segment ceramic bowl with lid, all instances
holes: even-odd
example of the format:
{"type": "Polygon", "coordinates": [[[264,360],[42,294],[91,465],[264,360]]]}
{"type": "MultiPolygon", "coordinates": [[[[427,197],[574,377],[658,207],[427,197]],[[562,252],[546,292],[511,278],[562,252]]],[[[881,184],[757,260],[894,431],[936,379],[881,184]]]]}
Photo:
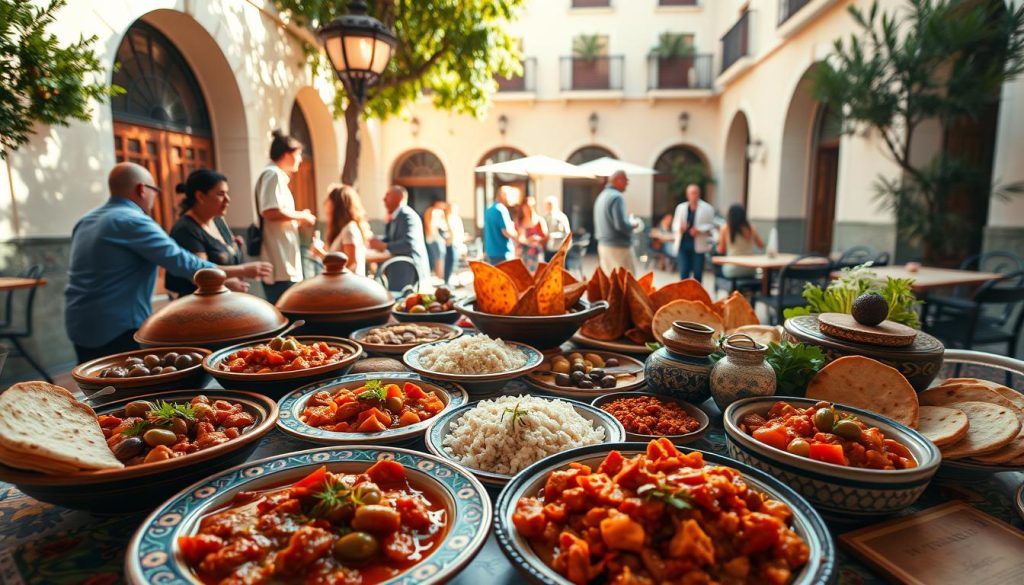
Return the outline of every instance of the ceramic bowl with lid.
{"type": "Polygon", "coordinates": [[[230,292],[224,285],[227,276],[222,270],[214,268],[197,270],[193,279],[198,288],[194,294],[184,296],[171,302],[147,318],[134,336],[135,341],[145,347],[174,346],[195,346],[214,349],[254,339],[270,336],[284,328],[289,322],[275,306],[261,298],[250,294],[230,292]]]}
{"type": "Polygon", "coordinates": [[[277,302],[277,308],[291,320],[303,319],[307,324],[301,329],[301,333],[320,333],[334,335],[346,335],[356,329],[386,323],[390,315],[394,301],[391,294],[380,284],[373,279],[355,274],[346,268],[348,257],[341,252],[330,252],[323,258],[324,270],[320,275],[296,284],[285,291],[277,302]]]}

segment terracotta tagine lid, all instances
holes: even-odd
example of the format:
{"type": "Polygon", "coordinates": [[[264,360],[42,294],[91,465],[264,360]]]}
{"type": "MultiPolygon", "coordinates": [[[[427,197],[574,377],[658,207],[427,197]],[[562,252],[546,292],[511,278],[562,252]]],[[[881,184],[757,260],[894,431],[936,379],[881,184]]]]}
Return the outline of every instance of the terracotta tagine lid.
{"type": "Polygon", "coordinates": [[[292,286],[282,294],[277,303],[277,308],[289,316],[343,314],[385,309],[389,310],[394,301],[392,296],[384,287],[373,279],[355,274],[345,268],[349,257],[339,252],[330,252],[323,258],[324,271],[319,275],[292,286]]]}
{"type": "Polygon", "coordinates": [[[194,294],[185,296],[173,301],[149,317],[135,334],[135,341],[147,346],[178,345],[222,346],[251,338],[266,337],[283,328],[289,322],[278,309],[262,298],[250,294],[230,292],[224,285],[227,275],[221,269],[209,268],[196,271],[193,280],[198,288],[194,294]]]}

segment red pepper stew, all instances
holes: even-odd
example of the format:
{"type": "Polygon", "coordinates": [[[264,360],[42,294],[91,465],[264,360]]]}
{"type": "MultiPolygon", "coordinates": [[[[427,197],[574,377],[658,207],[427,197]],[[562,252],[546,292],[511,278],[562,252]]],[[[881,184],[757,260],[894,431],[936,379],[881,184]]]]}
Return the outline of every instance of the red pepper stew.
{"type": "Polygon", "coordinates": [[[447,532],[447,512],[442,502],[428,492],[417,488],[408,481],[404,467],[395,461],[381,460],[359,474],[330,473],[323,467],[290,486],[259,492],[239,492],[227,509],[203,517],[196,534],[179,537],[178,543],[182,556],[201,581],[206,585],[233,583],[286,585],[315,584],[373,585],[397,576],[431,554],[447,532]]]}
{"type": "Polygon", "coordinates": [[[288,340],[274,338],[271,342],[237,350],[221,360],[219,367],[223,370],[236,373],[265,373],[303,370],[338,362],[348,354],[344,348],[331,346],[325,342],[316,342],[306,345],[289,336],[288,340]]]}
{"type": "Polygon", "coordinates": [[[819,402],[806,410],[781,401],[775,403],[769,411],[766,418],[757,414],[749,414],[740,422],[740,428],[757,440],[769,446],[818,461],[839,465],[860,468],[886,470],[910,469],[917,466],[917,462],[906,447],[893,439],[886,438],[880,429],[868,426],[851,415],[837,411],[829,402],[819,402]]]}
{"type": "Polygon", "coordinates": [[[376,432],[412,425],[431,418],[444,409],[445,404],[433,391],[425,391],[418,385],[406,382],[402,389],[396,384],[384,385],[374,380],[356,389],[343,388],[332,394],[326,391],[317,392],[309,399],[299,419],[307,424],[334,432],[376,432]]]}
{"type": "Polygon", "coordinates": [[[516,528],[551,567],[574,584],[652,585],[658,583],[705,584],[715,583],[754,584],[785,584],[809,560],[809,546],[791,529],[792,513],[788,506],[750,489],[737,470],[720,466],[706,466],[700,452],[682,453],[666,437],[649,442],[645,453],[626,459],[619,451],[612,451],[596,470],[576,462],[549,475],[540,496],[520,498],[512,518],[516,528]]]}

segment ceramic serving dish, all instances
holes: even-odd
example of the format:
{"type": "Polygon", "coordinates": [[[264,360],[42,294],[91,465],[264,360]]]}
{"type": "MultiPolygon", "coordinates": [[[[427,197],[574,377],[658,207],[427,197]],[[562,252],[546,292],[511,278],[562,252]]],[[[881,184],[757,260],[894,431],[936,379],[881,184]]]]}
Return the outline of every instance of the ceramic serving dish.
{"type": "Polygon", "coordinates": [[[526,363],[519,368],[510,371],[484,374],[453,374],[432,371],[420,366],[419,358],[425,349],[449,342],[445,341],[419,345],[407,351],[403,356],[402,361],[411,370],[429,379],[453,382],[460,384],[472,394],[486,394],[493,393],[501,389],[508,381],[524,375],[539,367],[543,362],[543,354],[536,349],[523,343],[505,340],[508,345],[515,347],[526,355],[526,363]]]}
{"type": "MultiPolygon", "coordinates": [[[[466,412],[477,406],[474,402],[445,412],[434,418],[428,428],[424,439],[428,452],[451,461],[458,462],[443,444],[445,438],[450,434],[451,428],[466,412]]],[[[621,424],[613,417],[604,411],[585,403],[574,400],[560,398],[558,399],[571,404],[574,409],[579,415],[593,424],[595,428],[603,428],[605,435],[604,443],[614,443],[624,440],[625,432],[621,424]]],[[[512,475],[490,472],[466,466],[481,482],[490,487],[500,487],[506,484],[513,477],[512,475]]]]}
{"type": "Polygon", "coordinates": [[[468,317],[477,329],[491,337],[520,342],[543,349],[556,348],[573,336],[585,321],[603,313],[608,309],[608,301],[601,301],[591,304],[582,300],[578,301],[568,313],[560,315],[542,316],[522,316],[494,315],[478,311],[475,307],[475,295],[459,300],[455,305],[455,310],[468,317]]]}
{"type": "MultiPolygon", "coordinates": [[[[551,472],[567,468],[570,463],[581,463],[596,469],[612,450],[617,450],[625,457],[632,457],[647,450],[645,443],[612,443],[576,448],[544,459],[519,473],[502,490],[495,504],[495,536],[504,554],[529,582],[544,585],[571,585],[570,581],[564,578],[545,563],[542,557],[518,531],[512,521],[517,502],[523,497],[537,496],[544,487],[551,472]]],[[[820,585],[834,582],[837,570],[835,547],[827,527],[819,514],[800,496],[782,482],[766,473],[734,461],[724,456],[701,451],[706,464],[729,466],[741,472],[744,479],[751,488],[787,505],[793,514],[791,527],[809,546],[809,561],[793,579],[790,585],[820,585]]]]}
{"type": "Polygon", "coordinates": [[[915,468],[900,470],[861,469],[817,461],[768,446],[744,432],[739,425],[748,414],[766,416],[772,405],[781,400],[801,408],[813,406],[818,400],[790,397],[752,397],[734,402],[725,411],[723,421],[729,454],[738,461],[761,469],[784,482],[806,498],[826,517],[843,522],[859,522],[898,512],[913,504],[925,490],[938,469],[942,457],[938,448],[920,433],[892,420],[867,411],[839,404],[834,407],[839,411],[851,414],[870,427],[878,427],[885,436],[902,444],[911,452],[918,464],[915,468]]]}
{"type": "Polygon", "coordinates": [[[629,354],[639,356],[645,356],[651,353],[653,350],[644,344],[637,344],[625,338],[612,341],[607,341],[595,339],[587,336],[577,331],[570,339],[573,343],[581,347],[586,347],[609,351],[629,354]]]}
{"type": "Polygon", "coordinates": [[[301,386],[317,381],[344,375],[363,354],[360,344],[349,339],[321,336],[295,336],[296,341],[306,344],[323,341],[331,346],[344,348],[346,356],[335,362],[302,370],[265,373],[237,373],[224,370],[221,366],[225,358],[237,350],[268,343],[272,338],[260,339],[224,348],[211,353],[203,362],[203,367],[218,383],[227,388],[248,389],[270,395],[277,396],[301,386]]]}
{"type": "Polygon", "coordinates": [[[16,469],[0,465],[0,480],[16,485],[22,492],[40,501],[63,507],[108,513],[131,512],[149,508],[189,484],[220,470],[245,460],[255,449],[261,438],[274,428],[278,414],[277,404],[266,397],[249,392],[210,389],[206,390],[173,390],[117,400],[95,408],[98,414],[116,414],[122,412],[126,404],[134,400],[185,402],[200,394],[207,396],[211,401],[222,399],[242,404],[255,420],[254,425],[235,439],[181,457],[117,469],[73,472],[54,475],[16,469]]]}
{"type": "Polygon", "coordinates": [[[333,472],[359,473],[381,459],[391,459],[403,465],[411,482],[430,491],[446,503],[447,530],[438,546],[425,558],[396,577],[383,582],[389,585],[434,585],[448,581],[473,559],[485,543],[492,521],[492,506],[483,486],[463,467],[430,455],[392,447],[355,446],[345,448],[329,447],[284,454],[237,466],[197,482],[171,497],[144,520],[129,544],[125,557],[125,573],[130,583],[152,585],[171,583],[199,583],[193,573],[184,563],[177,537],[195,533],[201,518],[228,504],[238,492],[265,490],[295,482],[322,466],[333,472]]]}
{"type": "Polygon", "coordinates": [[[338,445],[363,443],[386,444],[408,441],[421,437],[433,418],[408,426],[373,433],[357,432],[333,432],[309,425],[301,420],[301,415],[309,400],[314,394],[324,391],[332,394],[342,388],[352,389],[360,387],[370,380],[378,380],[384,385],[395,383],[401,387],[407,382],[415,384],[425,391],[435,393],[445,404],[445,409],[435,416],[439,416],[449,410],[457,408],[468,401],[468,393],[458,385],[447,382],[433,382],[411,373],[386,373],[382,374],[353,374],[328,381],[310,384],[286,395],[279,402],[280,415],[277,426],[284,432],[300,439],[327,445],[338,445]]]}
{"type": "MultiPolygon", "coordinates": [[[[400,323],[396,324],[376,325],[356,330],[349,335],[350,339],[358,342],[370,355],[401,355],[410,349],[424,343],[433,343],[420,341],[400,344],[390,344],[372,343],[367,340],[367,334],[378,328],[392,328],[404,325],[400,323]]],[[[421,322],[420,325],[438,329],[444,332],[444,336],[434,341],[444,341],[457,338],[463,334],[463,329],[457,326],[439,322],[421,322]]]]}
{"type": "Polygon", "coordinates": [[[709,417],[701,410],[692,404],[684,401],[647,392],[616,392],[595,398],[592,402],[593,407],[601,408],[605,405],[620,398],[651,397],[663,402],[676,404],[700,423],[699,427],[692,432],[678,434],[652,435],[632,432],[624,428],[625,435],[627,441],[638,441],[645,442],[663,437],[667,438],[677,445],[688,444],[701,438],[705,433],[710,423],[709,417]]]}
{"type": "Polygon", "coordinates": [[[399,310],[396,308],[392,310],[392,314],[397,321],[402,322],[424,323],[431,322],[436,323],[455,324],[459,319],[461,315],[458,311],[454,310],[435,312],[415,313],[399,310]]]}
{"type": "Polygon", "coordinates": [[[584,400],[604,395],[611,392],[623,392],[640,388],[645,384],[644,363],[627,355],[603,351],[579,350],[572,352],[563,352],[545,355],[545,361],[541,368],[533,371],[524,378],[529,384],[549,394],[584,400]],[[618,376],[616,387],[608,388],[598,387],[587,389],[570,386],[560,386],[555,383],[555,374],[550,371],[550,360],[557,355],[561,355],[567,358],[573,353],[588,354],[595,354],[606,360],[610,358],[616,358],[620,365],[613,369],[635,371],[633,376],[618,376]]]}
{"type": "Polygon", "coordinates": [[[147,393],[165,389],[178,388],[200,388],[205,386],[208,381],[208,376],[202,366],[202,360],[195,361],[191,366],[170,373],[122,378],[100,377],[100,372],[109,367],[120,366],[128,359],[134,357],[141,358],[148,354],[154,354],[161,358],[172,352],[180,354],[200,354],[204,359],[211,353],[210,349],[182,346],[165,347],[135,350],[112,355],[85,362],[75,367],[71,373],[73,378],[81,390],[87,394],[111,385],[116,389],[118,397],[130,394],[147,393]]]}

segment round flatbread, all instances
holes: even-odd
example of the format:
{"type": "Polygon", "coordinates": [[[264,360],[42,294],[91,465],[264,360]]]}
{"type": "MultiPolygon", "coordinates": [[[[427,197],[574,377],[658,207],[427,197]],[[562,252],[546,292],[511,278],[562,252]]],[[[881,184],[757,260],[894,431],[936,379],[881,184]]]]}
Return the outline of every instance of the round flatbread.
{"type": "Polygon", "coordinates": [[[718,337],[725,331],[722,318],[703,302],[698,300],[675,300],[661,307],[654,315],[652,326],[652,331],[659,342],[664,343],[664,333],[671,329],[673,321],[689,321],[703,324],[715,329],[714,338],[718,337]]]}
{"type": "Polygon", "coordinates": [[[919,408],[917,394],[913,387],[899,371],[878,361],[861,356],[845,356],[831,362],[819,371],[808,385],[806,397],[859,408],[880,414],[910,427],[917,427],[919,408]]]}
{"type": "Polygon", "coordinates": [[[951,385],[944,385],[931,388],[921,393],[918,398],[921,405],[936,406],[947,406],[959,402],[985,402],[1005,407],[1014,411],[1020,423],[1024,423],[1024,412],[1007,399],[993,389],[981,384],[972,384],[956,383],[951,385]]]}
{"type": "Polygon", "coordinates": [[[772,343],[781,343],[783,329],[779,326],[763,325],[744,325],[731,330],[727,330],[727,334],[731,334],[740,333],[748,335],[758,343],[765,345],[772,343]]]}
{"type": "Polygon", "coordinates": [[[918,425],[917,430],[930,440],[937,446],[950,445],[960,440],[967,434],[969,426],[969,420],[966,414],[958,409],[936,406],[922,406],[919,408],[918,425]]]}
{"type": "Polygon", "coordinates": [[[969,431],[963,439],[941,450],[944,458],[951,459],[970,457],[993,452],[1013,441],[1020,431],[1021,426],[1013,409],[985,402],[970,401],[951,404],[951,406],[964,412],[969,420],[969,431]]]}
{"type": "Polygon", "coordinates": [[[973,378],[951,378],[943,382],[940,386],[965,385],[979,385],[984,386],[993,390],[1012,403],[1019,409],[1024,410],[1024,394],[1004,385],[988,380],[973,378]]]}
{"type": "Polygon", "coordinates": [[[974,456],[972,459],[980,463],[993,465],[1004,464],[1019,457],[1024,456],[1024,427],[1011,442],[995,451],[986,454],[974,456]]]}

